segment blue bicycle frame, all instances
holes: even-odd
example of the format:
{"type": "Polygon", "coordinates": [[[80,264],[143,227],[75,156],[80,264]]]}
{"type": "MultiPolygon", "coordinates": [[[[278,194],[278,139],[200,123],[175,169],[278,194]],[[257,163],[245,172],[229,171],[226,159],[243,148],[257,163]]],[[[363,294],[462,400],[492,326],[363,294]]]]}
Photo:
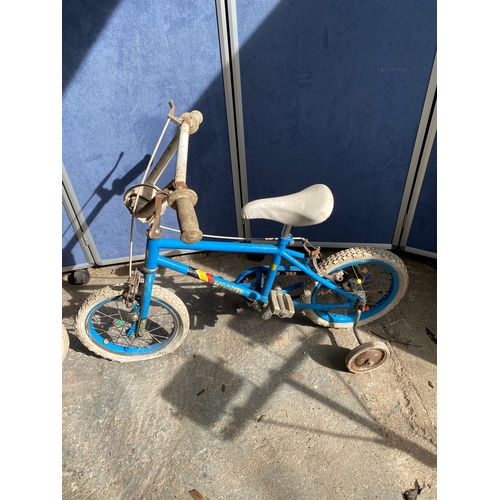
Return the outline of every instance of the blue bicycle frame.
{"type": "MultiPolygon", "coordinates": [[[[125,204],[132,214],[144,222],[149,221],[154,212],[154,219],[148,232],[145,263],[142,270],[144,274],[144,292],[140,307],[139,331],[144,328],[148,315],[156,273],[159,266],[196,278],[212,285],[243,296],[258,305],[266,306],[270,301],[270,297],[277,273],[283,271],[300,272],[316,281],[328,289],[333,291],[344,299],[341,303],[322,304],[312,299],[310,304],[294,301],[289,297],[289,292],[300,287],[302,282],[283,290],[293,307],[318,311],[328,311],[334,309],[340,311],[355,310],[360,301],[364,301],[364,296],[339,288],[334,281],[317,272],[309,256],[288,247],[294,240],[290,234],[291,226],[284,225],[282,233],[275,244],[255,244],[246,242],[208,241],[199,240],[202,236],[194,211],[197,195],[186,186],[187,151],[189,135],[196,132],[203,116],[197,111],[183,114],[179,119],[174,116],[174,105],[170,100],[171,112],[167,117],[178,125],[179,129],[154,169],[143,183],[130,189],[124,197],[125,204]],[[268,255],[273,257],[270,265],[251,268],[245,271],[233,281],[194,268],[161,255],[165,250],[202,251],[268,255]],[[163,233],[159,229],[162,205],[166,199],[177,212],[181,234],[180,240],[163,237],[163,233]],[[174,179],[164,190],[157,190],[156,194],[142,192],[144,187],[152,187],[167,165],[176,150],[178,150],[177,162],[174,179]],[[263,284],[253,287],[251,283],[242,283],[243,279],[254,272],[265,276],[263,284]],[[136,212],[135,207],[140,198],[142,202],[142,208],[136,212]],[[283,259],[289,262],[289,266],[280,265],[283,259]]],[[[391,301],[397,288],[392,287],[387,303],[391,301]]]]}
{"type": "MultiPolygon", "coordinates": [[[[293,250],[288,247],[293,241],[293,236],[279,236],[276,244],[264,244],[200,241],[193,244],[186,244],[179,240],[167,238],[152,239],[148,238],[145,261],[143,269],[144,276],[144,295],[141,305],[141,319],[147,319],[152,290],[158,267],[164,267],[195,278],[212,285],[243,296],[260,304],[266,304],[269,300],[269,294],[272,289],[277,273],[281,271],[288,271],[301,272],[344,297],[347,301],[335,305],[335,309],[353,309],[360,298],[336,286],[333,281],[323,277],[310,267],[308,257],[301,252],[293,250]],[[219,252],[253,254],[263,254],[273,256],[271,265],[250,268],[241,273],[234,282],[173,260],[160,254],[164,250],[214,251],[219,252]],[[251,284],[239,282],[246,276],[256,271],[265,272],[264,282],[261,291],[250,288],[251,284]],[[287,260],[292,266],[281,266],[282,259],[287,260]]],[[[332,308],[331,304],[306,304],[296,301],[292,301],[295,307],[304,309],[327,310],[332,308]]]]}

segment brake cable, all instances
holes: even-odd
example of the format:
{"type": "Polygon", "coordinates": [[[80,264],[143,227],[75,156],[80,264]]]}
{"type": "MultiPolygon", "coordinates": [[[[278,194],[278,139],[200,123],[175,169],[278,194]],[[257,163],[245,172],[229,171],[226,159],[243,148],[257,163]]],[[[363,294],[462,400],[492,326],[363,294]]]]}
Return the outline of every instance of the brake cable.
{"type": "MultiPolygon", "coordinates": [[[[169,112],[166,122],[158,140],[149,161],[144,173],[140,184],[143,185],[146,179],[157,151],[163,139],[165,133],[170,122],[172,118],[171,114],[173,110],[173,103],[171,103],[171,109],[169,112]]],[[[139,199],[139,196],[136,196],[133,207],[132,212],[132,217],[130,230],[129,243],[129,278],[131,278],[133,273],[132,270],[133,244],[134,227],[134,223],[135,215],[139,199]]],[[[147,186],[153,187],[160,191],[160,189],[155,186],[147,186]]]]}

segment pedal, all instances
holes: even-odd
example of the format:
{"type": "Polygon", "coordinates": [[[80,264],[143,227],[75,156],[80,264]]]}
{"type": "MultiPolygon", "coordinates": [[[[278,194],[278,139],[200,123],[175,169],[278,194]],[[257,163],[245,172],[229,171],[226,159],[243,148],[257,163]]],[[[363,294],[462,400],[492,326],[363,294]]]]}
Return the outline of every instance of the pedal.
{"type": "Polygon", "coordinates": [[[271,291],[269,295],[269,309],[273,315],[276,315],[281,318],[292,318],[295,313],[295,310],[292,299],[289,295],[284,293],[280,287],[276,287],[276,289],[271,291]]]}

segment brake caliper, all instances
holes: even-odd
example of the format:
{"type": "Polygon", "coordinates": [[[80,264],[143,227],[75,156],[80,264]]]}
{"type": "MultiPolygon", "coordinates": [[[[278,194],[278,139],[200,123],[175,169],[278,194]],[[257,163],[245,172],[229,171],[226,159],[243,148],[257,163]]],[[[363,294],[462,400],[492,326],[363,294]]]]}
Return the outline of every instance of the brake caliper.
{"type": "Polygon", "coordinates": [[[138,290],[140,281],[141,274],[139,270],[140,269],[136,269],[131,279],[124,284],[125,289],[123,294],[125,301],[126,306],[132,308],[134,304],[135,296],[138,290]]]}

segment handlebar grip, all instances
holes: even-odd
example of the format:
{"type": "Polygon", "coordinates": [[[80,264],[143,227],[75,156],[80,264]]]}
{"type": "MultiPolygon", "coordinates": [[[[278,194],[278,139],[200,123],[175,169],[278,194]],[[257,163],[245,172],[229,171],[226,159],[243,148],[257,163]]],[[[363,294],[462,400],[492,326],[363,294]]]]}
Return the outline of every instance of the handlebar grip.
{"type": "Polygon", "coordinates": [[[181,231],[181,241],[186,244],[191,244],[199,242],[203,235],[199,228],[197,217],[194,208],[198,198],[195,192],[186,188],[176,190],[169,195],[168,202],[176,211],[180,229],[181,231]]]}
{"type": "Polygon", "coordinates": [[[189,134],[193,134],[197,132],[199,126],[203,121],[203,116],[201,112],[197,110],[194,110],[190,112],[184,113],[180,116],[180,120],[187,122],[189,125],[189,134]]]}

